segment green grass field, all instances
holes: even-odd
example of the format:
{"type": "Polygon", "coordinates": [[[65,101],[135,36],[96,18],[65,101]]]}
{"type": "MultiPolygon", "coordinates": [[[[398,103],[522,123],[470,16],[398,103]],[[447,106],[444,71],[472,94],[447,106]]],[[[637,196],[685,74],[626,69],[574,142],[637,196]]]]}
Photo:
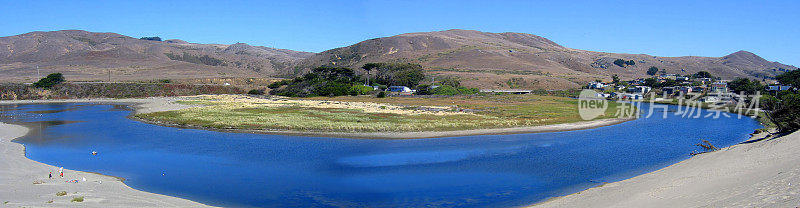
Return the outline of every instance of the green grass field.
{"type": "MultiPolygon", "coordinates": [[[[435,98],[407,98],[403,97],[377,98],[364,96],[320,97],[299,99],[289,98],[280,98],[275,101],[267,99],[255,99],[243,96],[222,95],[198,97],[185,101],[179,101],[189,104],[199,104],[204,106],[175,111],[137,114],[138,118],[175,124],[215,128],[238,129],[355,132],[384,132],[439,131],[534,126],[582,121],[577,110],[577,100],[571,98],[533,95],[489,95],[483,96],[435,98]]],[[[617,103],[611,102],[606,114],[597,119],[614,117],[617,103]]]]}

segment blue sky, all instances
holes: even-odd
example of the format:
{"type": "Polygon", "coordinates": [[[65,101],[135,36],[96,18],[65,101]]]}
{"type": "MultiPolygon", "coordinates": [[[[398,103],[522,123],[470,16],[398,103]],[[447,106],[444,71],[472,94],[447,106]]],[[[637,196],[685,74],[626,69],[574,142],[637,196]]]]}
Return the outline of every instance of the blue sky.
{"type": "Polygon", "coordinates": [[[238,42],[273,47],[315,52],[350,45],[367,39],[407,33],[455,29],[469,29],[490,32],[519,32],[540,35],[568,47],[587,50],[624,53],[642,53],[660,56],[723,56],[739,50],[751,51],[769,60],[800,66],[800,1],[787,0],[783,1],[673,1],[665,2],[631,1],[416,1],[146,1],[23,1],[0,0],[0,36],[9,36],[34,31],[77,29],[99,32],[113,32],[134,37],[157,36],[168,39],[182,39],[190,42],[231,44],[238,42]]]}

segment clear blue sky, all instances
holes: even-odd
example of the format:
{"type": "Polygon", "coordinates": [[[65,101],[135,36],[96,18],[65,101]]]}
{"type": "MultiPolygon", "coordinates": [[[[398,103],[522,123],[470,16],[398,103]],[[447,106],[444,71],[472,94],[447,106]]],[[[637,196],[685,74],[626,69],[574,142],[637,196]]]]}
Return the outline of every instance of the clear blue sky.
{"type": "Polygon", "coordinates": [[[227,44],[242,42],[250,44],[314,52],[350,45],[367,39],[407,33],[455,29],[469,29],[490,32],[519,32],[540,35],[568,47],[587,50],[626,53],[643,53],[660,56],[723,56],[739,50],[751,51],[769,60],[800,66],[800,1],[791,0],[779,1],[671,1],[667,2],[633,1],[490,1],[299,1],[293,2],[225,1],[23,1],[0,0],[0,36],[9,36],[34,31],[77,29],[99,32],[113,32],[134,37],[157,36],[168,39],[182,39],[190,42],[227,44]]]}

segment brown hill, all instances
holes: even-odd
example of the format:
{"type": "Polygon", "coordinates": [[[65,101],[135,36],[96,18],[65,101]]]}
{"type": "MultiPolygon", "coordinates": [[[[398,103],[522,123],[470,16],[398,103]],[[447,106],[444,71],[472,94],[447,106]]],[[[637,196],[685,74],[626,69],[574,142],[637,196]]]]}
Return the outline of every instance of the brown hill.
{"type": "Polygon", "coordinates": [[[271,76],[290,67],[294,62],[312,55],[312,53],[253,46],[241,43],[231,45],[213,44],[196,44],[178,40],[157,41],[143,40],[113,33],[97,33],[75,30],[46,32],[33,32],[15,36],[0,37],[0,75],[0,81],[33,81],[36,76],[36,66],[42,71],[42,75],[53,72],[62,72],[70,80],[107,80],[109,71],[113,80],[145,80],[186,78],[271,76]]]}
{"type": "Polygon", "coordinates": [[[350,46],[334,49],[317,54],[301,62],[300,66],[305,69],[321,65],[331,65],[352,67],[356,68],[368,62],[413,62],[425,66],[429,73],[435,76],[457,76],[462,78],[462,83],[472,87],[491,88],[561,89],[578,87],[587,82],[597,79],[610,80],[610,75],[617,74],[625,78],[647,77],[646,70],[654,66],[669,73],[688,74],[704,70],[722,78],[745,77],[762,79],[773,77],[783,71],[796,69],[796,67],[767,61],[749,52],[742,51],[723,57],[659,57],[643,54],[623,54],[596,52],[567,48],[539,36],[520,33],[493,33],[465,30],[449,30],[445,31],[403,34],[390,37],[371,39],[350,46]],[[613,63],[616,59],[633,60],[635,64],[621,67],[613,63]]]}
{"type": "Polygon", "coordinates": [[[405,34],[389,37],[371,39],[349,46],[325,51],[318,54],[250,45],[239,43],[230,45],[216,44],[197,44],[175,39],[160,41],[143,40],[113,33],[97,33],[75,30],[36,32],[0,38],[0,81],[29,82],[36,80],[36,67],[40,67],[42,76],[54,72],[63,72],[68,80],[107,80],[110,71],[112,81],[128,80],[184,79],[230,77],[294,77],[315,66],[330,65],[358,68],[369,62],[409,62],[422,64],[429,74],[437,77],[450,76],[461,77],[463,85],[487,89],[521,88],[526,89],[556,89],[577,88],[587,82],[598,79],[610,80],[611,75],[617,74],[624,78],[648,77],[646,70],[654,66],[669,73],[688,74],[703,70],[726,79],[737,77],[768,79],[784,71],[798,69],[796,67],[768,61],[750,52],[741,51],[722,57],[660,57],[643,54],[623,54],[596,52],[567,48],[540,36],[520,33],[493,33],[465,30],[453,30],[405,34]],[[633,60],[636,64],[619,66],[613,63],[616,59],[633,60]]]}

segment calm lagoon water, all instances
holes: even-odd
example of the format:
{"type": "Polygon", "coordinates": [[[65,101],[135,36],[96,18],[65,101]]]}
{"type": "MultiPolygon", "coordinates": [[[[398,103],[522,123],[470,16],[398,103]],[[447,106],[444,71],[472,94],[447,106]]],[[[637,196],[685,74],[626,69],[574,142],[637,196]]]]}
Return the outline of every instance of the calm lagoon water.
{"type": "MultiPolygon", "coordinates": [[[[508,135],[492,135],[410,140],[379,140],[324,138],[234,133],[164,127],[142,123],[125,118],[131,113],[125,106],[84,104],[0,105],[0,120],[34,127],[30,134],[15,141],[26,145],[28,158],[56,166],[123,177],[127,179],[126,184],[136,189],[185,198],[215,206],[305,207],[493,207],[526,205],[552,197],[569,194],[607,182],[618,181],[661,168],[688,158],[701,139],[707,139],[720,148],[744,141],[753,130],[761,127],[756,121],[747,117],[691,118],[670,115],[666,120],[659,115],[601,128],[564,132],[508,135]],[[92,156],[91,151],[97,151],[100,155],[92,156]]],[[[677,106],[668,106],[673,112],[677,106]]],[[[710,112],[703,110],[703,117],[710,112]]]]}

